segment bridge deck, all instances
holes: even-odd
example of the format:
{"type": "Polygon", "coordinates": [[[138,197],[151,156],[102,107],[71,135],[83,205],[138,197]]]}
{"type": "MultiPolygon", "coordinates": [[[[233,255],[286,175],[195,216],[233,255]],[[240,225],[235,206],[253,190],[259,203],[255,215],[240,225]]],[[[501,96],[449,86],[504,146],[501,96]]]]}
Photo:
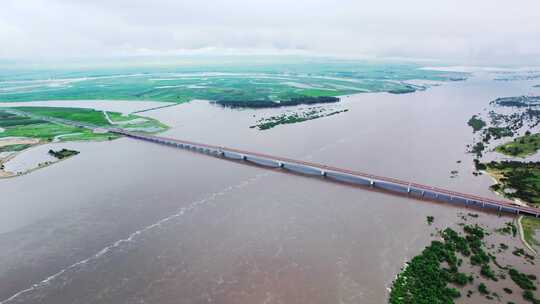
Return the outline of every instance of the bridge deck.
{"type": "Polygon", "coordinates": [[[540,209],[518,205],[510,201],[486,198],[478,196],[393,178],[375,175],[357,171],[320,164],[260,153],[219,146],[205,144],[182,140],[136,133],[117,129],[113,129],[109,131],[129,137],[183,148],[203,150],[202,152],[211,153],[218,156],[254,162],[263,165],[284,168],[302,173],[311,174],[316,173],[323,177],[327,177],[342,182],[360,184],[366,182],[370,185],[391,192],[405,192],[419,198],[425,197],[433,200],[459,203],[465,205],[494,209],[503,212],[529,215],[539,217],[540,209]]]}

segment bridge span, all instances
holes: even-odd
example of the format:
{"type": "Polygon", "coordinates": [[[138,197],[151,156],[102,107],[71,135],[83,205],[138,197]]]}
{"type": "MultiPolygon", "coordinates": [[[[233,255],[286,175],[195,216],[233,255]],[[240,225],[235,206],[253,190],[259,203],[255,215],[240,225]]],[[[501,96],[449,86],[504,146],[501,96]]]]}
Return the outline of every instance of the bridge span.
{"type": "Polygon", "coordinates": [[[108,129],[111,132],[136,139],[193,151],[231,160],[250,163],[264,167],[286,170],[292,172],[308,175],[343,183],[375,188],[382,191],[406,195],[413,198],[443,202],[451,204],[487,209],[499,212],[518,214],[540,217],[540,209],[518,205],[510,201],[486,198],[421,184],[398,179],[374,175],[366,173],[309,162],[230,148],[150,135],[126,131],[119,129],[108,129]]]}

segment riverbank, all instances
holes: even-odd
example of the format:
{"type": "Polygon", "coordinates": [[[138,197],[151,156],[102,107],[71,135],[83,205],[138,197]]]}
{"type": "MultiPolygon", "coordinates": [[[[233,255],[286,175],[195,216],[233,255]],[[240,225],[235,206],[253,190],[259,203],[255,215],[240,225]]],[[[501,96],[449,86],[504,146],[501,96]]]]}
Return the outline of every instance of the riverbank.
{"type": "Polygon", "coordinates": [[[4,150],[0,154],[0,178],[12,177],[16,174],[5,170],[5,163],[16,157],[21,151],[36,145],[39,144],[39,140],[30,138],[5,138],[0,140],[0,149],[4,150]],[[18,148],[21,147],[21,149],[18,148]]]}
{"type": "Polygon", "coordinates": [[[169,128],[157,120],[132,114],[122,114],[117,112],[99,111],[87,108],[67,107],[28,106],[26,107],[10,107],[0,108],[0,124],[3,128],[0,137],[0,154],[0,178],[14,177],[27,174],[39,169],[45,168],[59,161],[56,159],[52,159],[46,155],[41,156],[42,161],[35,162],[31,165],[21,166],[16,165],[18,156],[24,151],[36,146],[48,143],[61,143],[81,141],[109,141],[119,138],[118,135],[107,132],[107,127],[119,127],[129,131],[134,131],[148,133],[156,133],[165,131],[169,128]],[[69,121],[93,127],[94,129],[75,126],[69,121]]]}

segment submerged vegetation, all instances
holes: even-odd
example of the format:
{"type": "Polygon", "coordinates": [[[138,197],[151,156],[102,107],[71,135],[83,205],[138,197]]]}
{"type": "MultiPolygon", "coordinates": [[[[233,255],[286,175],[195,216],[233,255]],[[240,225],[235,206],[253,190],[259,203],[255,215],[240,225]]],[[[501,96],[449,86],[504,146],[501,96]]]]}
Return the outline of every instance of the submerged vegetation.
{"type": "Polygon", "coordinates": [[[473,128],[473,132],[476,132],[480,130],[486,126],[486,124],[480,117],[479,119],[477,115],[473,115],[469,120],[467,124],[473,128]]]}
{"type": "MultiPolygon", "coordinates": [[[[496,281],[505,280],[509,277],[523,291],[522,295],[525,300],[534,302],[536,298],[532,292],[536,289],[536,276],[522,273],[512,267],[499,265],[495,256],[487,251],[489,249],[484,239],[488,232],[477,224],[463,224],[463,233],[447,228],[439,232],[441,240],[435,240],[405,266],[394,281],[390,292],[389,303],[393,304],[442,303],[454,303],[455,299],[462,297],[462,290],[468,286],[475,284],[476,280],[481,280],[476,287],[477,292],[488,300],[496,299],[501,300],[502,295],[488,286],[489,281],[496,281]],[[478,272],[480,276],[470,273],[461,272],[463,268],[478,272]]],[[[504,287],[503,291],[508,295],[513,294],[512,288],[504,287]]],[[[470,288],[465,296],[470,297],[474,293],[470,288]]],[[[509,246],[501,243],[501,248],[509,246]]],[[[498,252],[503,252],[500,248],[498,252]]]]}
{"type": "MultiPolygon", "coordinates": [[[[461,297],[461,292],[450,284],[462,287],[473,283],[474,279],[472,275],[460,272],[459,268],[464,260],[457,255],[470,258],[471,264],[480,266],[482,275],[490,279],[496,279],[490,265],[490,258],[486,252],[482,240],[486,233],[480,226],[464,225],[465,236],[448,227],[440,233],[443,241],[432,241],[430,245],[423,250],[421,254],[411,260],[397,277],[392,286],[389,302],[393,304],[414,303],[454,303],[454,299],[461,297]]],[[[482,283],[479,288],[480,292],[488,292],[482,283]]]]}
{"type": "Polygon", "coordinates": [[[495,100],[490,103],[506,107],[518,107],[520,108],[525,107],[536,106],[540,105],[540,96],[529,96],[523,95],[525,96],[504,97],[495,99],[495,100]]]}
{"type": "Polygon", "coordinates": [[[312,97],[306,96],[304,97],[296,97],[289,99],[278,101],[277,102],[270,100],[222,100],[222,99],[215,101],[215,103],[226,107],[237,108],[274,108],[287,106],[302,105],[308,105],[322,103],[335,103],[340,101],[338,97],[324,96],[312,97]]]}
{"type": "Polygon", "coordinates": [[[518,231],[516,225],[512,222],[506,222],[504,227],[500,228],[497,228],[495,231],[501,234],[507,235],[511,235],[514,237],[516,237],[518,231]]]}

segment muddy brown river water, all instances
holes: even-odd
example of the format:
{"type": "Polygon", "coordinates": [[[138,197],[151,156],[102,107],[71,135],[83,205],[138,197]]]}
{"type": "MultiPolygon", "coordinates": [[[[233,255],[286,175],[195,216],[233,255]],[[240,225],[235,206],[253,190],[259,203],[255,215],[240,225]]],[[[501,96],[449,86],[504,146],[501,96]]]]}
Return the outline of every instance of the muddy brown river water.
{"type": "MultiPolygon", "coordinates": [[[[456,226],[461,209],[438,203],[424,202],[235,163],[167,147],[125,138],[109,142],[53,144],[81,150],[76,157],[24,176],[0,181],[0,303],[385,303],[393,279],[404,263],[428,244],[437,227],[456,226]],[[427,215],[435,216],[435,226],[426,225],[427,215]]],[[[256,120],[291,109],[253,110],[230,110],[202,101],[141,113],[159,119],[172,127],[164,136],[319,162],[495,198],[488,188],[492,181],[486,176],[472,176],[472,156],[466,153],[466,145],[472,142],[472,132],[466,121],[497,97],[527,94],[531,82],[494,82],[488,78],[476,77],[464,82],[453,82],[410,95],[364,94],[345,97],[338,107],[350,110],[338,115],[263,131],[249,128],[256,120]],[[459,172],[456,178],[450,178],[452,169],[459,172]]],[[[478,222],[497,228],[511,219],[481,212],[478,222]]],[[[129,102],[109,102],[117,111],[129,102]]]]}

